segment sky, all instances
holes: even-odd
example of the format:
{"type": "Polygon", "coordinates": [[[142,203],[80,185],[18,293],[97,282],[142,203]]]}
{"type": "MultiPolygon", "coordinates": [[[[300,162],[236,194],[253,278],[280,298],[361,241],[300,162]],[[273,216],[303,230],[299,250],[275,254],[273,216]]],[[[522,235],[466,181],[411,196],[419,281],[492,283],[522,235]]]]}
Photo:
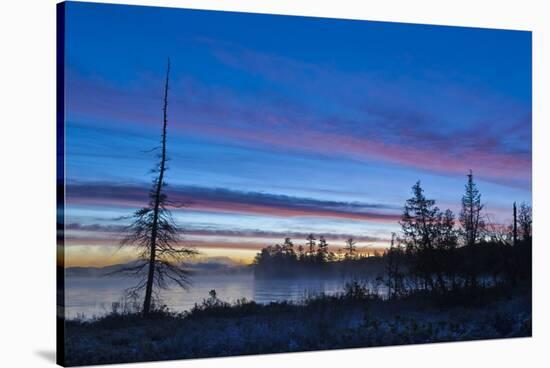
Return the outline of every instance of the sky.
{"type": "Polygon", "coordinates": [[[513,201],[531,203],[531,32],[222,12],[68,2],[66,8],[65,81],[65,179],[66,183],[65,236],[66,266],[100,266],[129,261],[135,256],[131,249],[118,247],[127,215],[147,204],[156,158],[153,148],[159,145],[162,122],[162,97],[167,58],[171,60],[168,118],[169,170],[166,177],[168,197],[186,205],[173,211],[178,225],[184,230],[183,245],[197,248],[202,257],[227,257],[240,262],[249,262],[260,248],[283,241],[289,235],[298,246],[309,233],[326,236],[333,249],[344,246],[344,240],[353,235],[362,251],[387,246],[391,233],[399,231],[398,223],[405,200],[411,196],[411,186],[419,179],[428,197],[436,200],[439,207],[458,213],[467,173],[472,169],[488,215],[494,223],[509,224],[513,201]]]}

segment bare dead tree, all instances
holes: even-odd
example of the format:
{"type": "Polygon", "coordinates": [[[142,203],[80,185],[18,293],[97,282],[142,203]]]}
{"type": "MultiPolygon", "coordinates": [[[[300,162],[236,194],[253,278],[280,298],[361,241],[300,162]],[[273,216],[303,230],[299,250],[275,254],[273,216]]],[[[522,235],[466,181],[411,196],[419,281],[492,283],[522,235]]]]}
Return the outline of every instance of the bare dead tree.
{"type": "Polygon", "coordinates": [[[516,246],[517,244],[518,237],[517,234],[517,211],[516,202],[514,202],[513,205],[513,245],[516,246]]]}
{"type": "Polygon", "coordinates": [[[157,174],[153,181],[153,185],[149,195],[149,201],[148,205],[136,211],[132,216],[133,221],[127,229],[126,234],[120,246],[130,245],[139,248],[139,261],[134,265],[120,271],[140,276],[140,280],[136,286],[128,290],[129,294],[137,295],[145,290],[142,314],[147,316],[151,311],[153,296],[157,290],[166,288],[170,281],[185,289],[189,284],[189,272],[183,267],[183,263],[186,258],[198,254],[194,249],[179,246],[181,232],[174,220],[169,208],[172,203],[168,201],[163,189],[166,185],[164,179],[167,168],[167,152],[166,148],[168,95],[170,70],[170,60],[168,59],[164,89],[163,112],[163,125],[158,166],[152,171],[157,174]]]}

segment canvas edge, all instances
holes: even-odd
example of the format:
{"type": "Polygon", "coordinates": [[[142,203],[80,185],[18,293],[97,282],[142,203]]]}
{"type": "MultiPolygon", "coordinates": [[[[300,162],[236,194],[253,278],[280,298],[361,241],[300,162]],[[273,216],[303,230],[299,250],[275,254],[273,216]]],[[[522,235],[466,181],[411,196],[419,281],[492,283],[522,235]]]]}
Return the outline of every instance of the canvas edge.
{"type": "Polygon", "coordinates": [[[64,1],[56,4],[56,315],[56,362],[58,365],[65,366],[65,278],[64,272],[65,264],[64,249],[65,241],[64,237],[65,219],[64,213],[65,205],[65,11],[66,9],[64,1]]]}

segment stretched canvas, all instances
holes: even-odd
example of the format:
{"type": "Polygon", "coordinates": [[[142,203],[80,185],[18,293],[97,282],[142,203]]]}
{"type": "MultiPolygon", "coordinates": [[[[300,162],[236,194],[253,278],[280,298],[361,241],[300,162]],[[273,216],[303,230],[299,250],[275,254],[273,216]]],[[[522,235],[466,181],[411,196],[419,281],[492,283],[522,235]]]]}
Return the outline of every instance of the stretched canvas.
{"type": "Polygon", "coordinates": [[[531,32],[519,31],[73,2],[58,3],[58,332],[58,364],[70,366],[382,346],[531,336],[531,180],[531,32]]]}

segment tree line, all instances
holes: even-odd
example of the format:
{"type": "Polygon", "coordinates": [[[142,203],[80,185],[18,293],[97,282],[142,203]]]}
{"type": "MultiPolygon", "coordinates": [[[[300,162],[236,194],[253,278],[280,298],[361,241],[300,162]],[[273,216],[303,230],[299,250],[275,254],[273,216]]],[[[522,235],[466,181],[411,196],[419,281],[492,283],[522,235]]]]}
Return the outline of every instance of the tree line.
{"type": "Polygon", "coordinates": [[[309,234],[302,243],[296,246],[290,237],[285,238],[282,244],[270,245],[262,249],[255,257],[253,261],[255,274],[258,276],[294,276],[297,274],[306,274],[325,273],[329,271],[334,271],[336,266],[346,264],[348,268],[357,268],[358,265],[367,262],[369,258],[380,256],[376,251],[372,256],[362,253],[358,250],[356,240],[352,237],[346,238],[344,247],[339,248],[336,252],[330,249],[334,249],[322,235],[317,238],[314,234],[309,234]]]}
{"type": "Polygon", "coordinates": [[[520,282],[531,282],[532,210],[528,204],[522,203],[518,208],[515,202],[511,206],[513,222],[507,226],[493,223],[484,212],[484,206],[481,201],[481,196],[471,171],[468,175],[457,225],[455,215],[449,210],[442,211],[436,205],[435,199],[427,199],[419,181],[412,188],[413,196],[406,201],[400,223],[401,229],[399,236],[392,236],[392,242],[385,254],[386,262],[386,282],[390,297],[398,296],[417,289],[441,293],[463,289],[475,289],[481,287],[509,284],[514,285],[520,282]]]}
{"type": "Polygon", "coordinates": [[[283,243],[263,248],[254,258],[254,269],[257,276],[283,276],[308,275],[338,270],[341,274],[350,271],[368,272],[370,268],[381,274],[390,297],[402,296],[414,290],[422,290],[441,293],[463,289],[471,289],[530,281],[531,275],[532,209],[526,202],[518,206],[514,202],[511,208],[513,221],[509,226],[494,223],[488,216],[471,170],[468,175],[458,217],[449,209],[441,210],[433,199],[427,198],[419,180],[412,188],[412,197],[406,200],[399,223],[402,231],[392,234],[389,248],[383,253],[368,257],[362,256],[357,250],[354,238],[347,239],[345,247],[337,253],[330,251],[326,239],[321,235],[317,240],[314,234],[309,234],[304,243],[296,247],[289,237],[283,243]]]}

